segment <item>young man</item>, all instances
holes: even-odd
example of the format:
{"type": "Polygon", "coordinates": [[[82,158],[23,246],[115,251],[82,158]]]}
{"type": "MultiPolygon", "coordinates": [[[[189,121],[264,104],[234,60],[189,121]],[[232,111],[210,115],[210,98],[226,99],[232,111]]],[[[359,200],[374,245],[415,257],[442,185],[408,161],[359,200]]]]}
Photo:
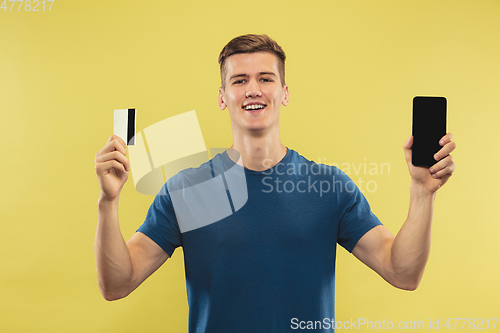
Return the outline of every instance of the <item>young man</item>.
{"type": "Polygon", "coordinates": [[[289,93],[284,77],[285,54],[277,43],[265,35],[245,35],[233,39],[223,49],[219,58],[221,69],[221,86],[218,97],[220,110],[227,108],[230,114],[233,134],[233,146],[198,168],[184,170],[170,179],[155,198],[141,227],[126,243],[122,237],[117,215],[120,191],[127,179],[130,168],[124,141],[113,135],[96,155],[95,167],[101,189],[95,247],[99,286],[105,299],[114,300],[127,296],[172,255],[176,247],[182,246],[184,251],[189,308],[189,332],[287,332],[299,329],[297,320],[322,321],[316,331],[333,332],[330,320],[334,318],[334,288],[336,244],[340,244],[395,287],[413,291],[419,284],[429,255],[432,212],[436,192],[451,176],[455,166],[450,155],[456,146],[449,133],[439,142],[443,148],[435,155],[436,163],[430,170],[411,165],[411,136],[403,146],[411,178],[409,214],[395,238],[372,213],[366,199],[352,181],[337,168],[312,162],[282,144],[279,131],[279,113],[281,105],[288,105],[289,93]],[[223,189],[229,204],[216,195],[206,195],[207,187],[194,186],[212,178],[224,179],[223,189]],[[246,184],[244,195],[234,190],[232,174],[235,170],[244,175],[246,184]],[[318,186],[328,184],[328,191],[319,191],[318,186]],[[224,201],[229,210],[224,211],[224,201]]]}

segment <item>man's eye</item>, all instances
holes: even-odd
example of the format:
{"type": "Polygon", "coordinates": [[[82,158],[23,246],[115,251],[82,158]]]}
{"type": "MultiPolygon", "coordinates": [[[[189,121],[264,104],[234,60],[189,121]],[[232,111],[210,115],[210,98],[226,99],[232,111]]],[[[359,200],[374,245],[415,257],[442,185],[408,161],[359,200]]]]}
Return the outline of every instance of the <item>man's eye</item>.
{"type": "Polygon", "coordinates": [[[272,79],[268,78],[262,78],[261,81],[266,82],[272,82],[272,79]]]}
{"type": "Polygon", "coordinates": [[[241,84],[245,81],[243,80],[236,80],[238,81],[234,81],[233,84],[241,84]]]}

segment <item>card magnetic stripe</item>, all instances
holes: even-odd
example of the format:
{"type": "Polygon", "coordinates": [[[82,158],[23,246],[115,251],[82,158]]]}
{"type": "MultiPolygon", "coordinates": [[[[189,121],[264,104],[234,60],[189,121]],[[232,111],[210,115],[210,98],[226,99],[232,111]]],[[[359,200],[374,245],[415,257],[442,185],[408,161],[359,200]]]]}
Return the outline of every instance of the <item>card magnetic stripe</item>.
{"type": "Polygon", "coordinates": [[[135,118],[135,114],[136,110],[134,109],[128,109],[127,134],[127,141],[128,145],[135,145],[135,130],[136,132],[135,123],[136,125],[135,118]]]}

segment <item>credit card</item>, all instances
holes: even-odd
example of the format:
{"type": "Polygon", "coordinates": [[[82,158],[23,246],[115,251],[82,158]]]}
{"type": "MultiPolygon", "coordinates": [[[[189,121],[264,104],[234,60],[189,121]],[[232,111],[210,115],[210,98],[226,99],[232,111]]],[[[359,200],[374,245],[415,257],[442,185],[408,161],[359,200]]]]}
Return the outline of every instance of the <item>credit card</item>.
{"type": "Polygon", "coordinates": [[[136,109],[119,109],[114,111],[114,120],[113,133],[123,139],[127,145],[135,145],[136,119],[136,109]]]}

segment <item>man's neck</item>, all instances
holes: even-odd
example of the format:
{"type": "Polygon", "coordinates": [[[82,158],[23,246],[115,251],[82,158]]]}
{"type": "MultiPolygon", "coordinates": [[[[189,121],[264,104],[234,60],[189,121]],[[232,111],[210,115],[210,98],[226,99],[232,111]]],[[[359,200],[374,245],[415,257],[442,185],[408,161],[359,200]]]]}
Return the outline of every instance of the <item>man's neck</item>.
{"type": "MultiPolygon", "coordinates": [[[[229,148],[236,150],[241,155],[241,159],[245,168],[256,171],[264,171],[274,166],[283,159],[287,152],[287,148],[280,142],[279,130],[273,134],[256,136],[254,135],[233,135],[233,145],[229,148]]],[[[227,155],[237,163],[238,156],[229,150],[227,155]]]]}

